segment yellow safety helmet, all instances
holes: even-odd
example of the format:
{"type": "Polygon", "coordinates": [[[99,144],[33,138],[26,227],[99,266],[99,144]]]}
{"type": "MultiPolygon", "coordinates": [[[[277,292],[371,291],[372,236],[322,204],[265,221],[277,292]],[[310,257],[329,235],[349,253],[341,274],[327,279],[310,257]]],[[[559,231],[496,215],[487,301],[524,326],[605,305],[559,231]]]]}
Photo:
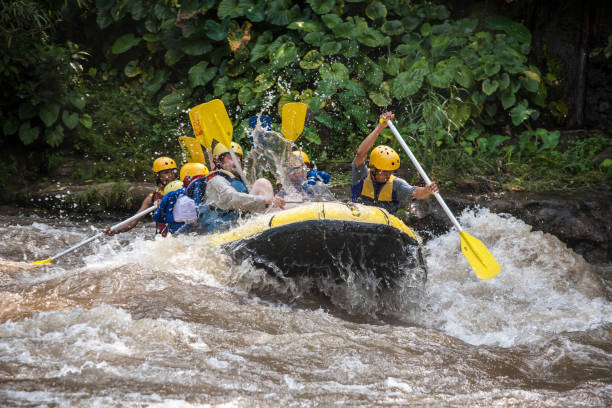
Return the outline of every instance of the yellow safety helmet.
{"type": "Polygon", "coordinates": [[[369,165],[374,167],[379,170],[388,171],[392,171],[398,169],[400,165],[400,158],[396,151],[390,147],[383,145],[379,145],[371,152],[370,156],[369,165]]]}
{"type": "Polygon", "coordinates": [[[293,151],[293,154],[297,156],[301,156],[303,162],[306,166],[310,166],[310,161],[308,155],[304,152],[300,150],[295,150],[297,151],[293,151]]]}
{"type": "Polygon", "coordinates": [[[173,191],[179,190],[179,189],[183,188],[183,182],[178,180],[174,180],[167,184],[164,189],[163,194],[165,195],[173,191]]]}
{"type": "MultiPolygon", "coordinates": [[[[217,144],[213,150],[213,157],[216,158],[221,155],[229,152],[229,150],[226,146],[221,143],[217,143],[217,144]]],[[[242,158],[243,156],[243,151],[241,147],[238,143],[234,142],[231,143],[232,150],[242,158]]]]}
{"type": "Polygon", "coordinates": [[[207,175],[209,172],[208,168],[202,163],[194,162],[190,162],[182,166],[180,172],[180,181],[184,181],[185,177],[189,176],[190,177],[194,177],[200,175],[207,175]]]}
{"type": "Polygon", "coordinates": [[[173,169],[177,169],[177,167],[176,162],[172,159],[168,157],[159,157],[154,161],[153,166],[153,171],[154,173],[158,173],[164,170],[173,169]]]}

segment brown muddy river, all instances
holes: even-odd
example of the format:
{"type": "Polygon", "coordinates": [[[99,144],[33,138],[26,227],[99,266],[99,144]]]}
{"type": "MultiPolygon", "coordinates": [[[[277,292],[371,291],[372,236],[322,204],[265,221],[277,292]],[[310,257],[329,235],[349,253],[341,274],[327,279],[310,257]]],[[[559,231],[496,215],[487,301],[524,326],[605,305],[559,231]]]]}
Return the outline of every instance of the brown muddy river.
{"type": "Polygon", "coordinates": [[[151,238],[152,228],[144,223],[128,233],[98,240],[44,267],[31,267],[31,262],[49,257],[98,232],[103,225],[96,222],[44,218],[26,213],[16,216],[0,215],[0,406],[97,407],[328,407],[335,406],[368,407],[428,406],[435,407],[604,407],[612,405],[612,306],[609,289],[585,261],[553,236],[537,232],[517,219],[483,211],[462,213],[460,223],[473,235],[480,239],[500,263],[503,271],[492,280],[479,281],[459,251],[459,234],[453,231],[430,239],[424,247],[430,277],[418,306],[406,301],[404,310],[387,310],[381,300],[348,290],[331,297],[309,292],[290,282],[281,283],[246,262],[235,266],[223,251],[202,246],[205,237],[151,238]]]}

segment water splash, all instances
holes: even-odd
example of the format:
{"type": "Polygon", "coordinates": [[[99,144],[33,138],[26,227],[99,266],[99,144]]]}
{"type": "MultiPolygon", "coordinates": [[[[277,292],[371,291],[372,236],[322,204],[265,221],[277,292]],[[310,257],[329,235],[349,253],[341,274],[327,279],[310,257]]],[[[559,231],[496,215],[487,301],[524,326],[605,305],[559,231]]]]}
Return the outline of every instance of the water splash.
{"type": "Polygon", "coordinates": [[[531,344],[549,338],[551,334],[596,328],[612,321],[612,304],[605,299],[606,293],[604,286],[585,260],[552,235],[532,230],[531,226],[510,216],[494,214],[485,209],[464,211],[459,222],[473,235],[482,241],[501,265],[502,271],[498,276],[486,281],[479,281],[459,250],[460,235],[453,230],[428,242],[426,249],[429,254],[426,258],[430,277],[421,321],[423,325],[442,330],[446,333],[472,344],[498,345],[508,347],[518,344],[531,344]]]}

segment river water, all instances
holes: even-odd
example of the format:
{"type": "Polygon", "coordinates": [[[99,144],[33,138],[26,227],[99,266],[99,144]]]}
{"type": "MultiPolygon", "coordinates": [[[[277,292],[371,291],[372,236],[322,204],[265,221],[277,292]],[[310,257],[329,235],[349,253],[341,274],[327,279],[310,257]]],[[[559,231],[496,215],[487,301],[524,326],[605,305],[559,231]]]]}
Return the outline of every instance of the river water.
{"type": "Polygon", "coordinates": [[[459,250],[459,234],[454,231],[429,239],[424,247],[430,277],[418,307],[400,311],[381,308],[360,314],[337,299],[283,288],[266,274],[246,262],[235,266],[223,251],[204,247],[202,237],[150,239],[151,227],[143,224],[130,232],[97,241],[43,267],[31,267],[31,261],[47,258],[98,232],[102,222],[36,216],[28,213],[0,216],[0,406],[122,406],[221,407],[410,406],[477,407],[505,406],[550,407],[567,406],[604,407],[612,404],[612,305],[609,287],[595,274],[591,266],[553,236],[539,232],[515,218],[480,210],[462,213],[460,221],[468,232],[482,241],[502,266],[502,272],[492,280],[478,281],[459,250]]]}

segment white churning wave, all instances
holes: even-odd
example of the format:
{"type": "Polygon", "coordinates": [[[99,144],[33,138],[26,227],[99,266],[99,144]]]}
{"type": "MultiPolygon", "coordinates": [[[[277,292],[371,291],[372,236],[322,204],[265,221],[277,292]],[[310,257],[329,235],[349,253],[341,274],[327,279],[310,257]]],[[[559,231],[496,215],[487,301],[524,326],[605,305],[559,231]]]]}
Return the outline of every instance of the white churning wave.
{"type": "Polygon", "coordinates": [[[492,213],[485,209],[464,211],[459,220],[466,231],[483,242],[502,267],[500,274],[489,280],[479,280],[470,267],[460,250],[460,235],[455,229],[428,242],[426,248],[429,277],[421,323],[426,326],[439,329],[448,334],[474,345],[482,344],[509,347],[514,345],[538,343],[560,333],[593,329],[612,322],[612,304],[605,299],[606,288],[585,260],[552,235],[538,231],[533,231],[531,226],[508,215],[492,213]]]}

